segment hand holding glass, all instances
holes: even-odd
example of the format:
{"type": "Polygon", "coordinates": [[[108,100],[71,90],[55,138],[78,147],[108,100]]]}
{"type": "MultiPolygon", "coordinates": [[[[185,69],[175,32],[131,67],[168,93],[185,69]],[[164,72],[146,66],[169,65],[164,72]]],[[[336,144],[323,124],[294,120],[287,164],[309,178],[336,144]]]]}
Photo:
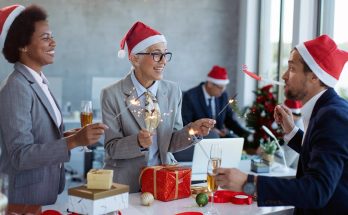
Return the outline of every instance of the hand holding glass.
{"type": "MultiPolygon", "coordinates": [[[[92,101],[88,100],[86,101],[81,101],[81,105],[80,118],[81,126],[82,128],[88,125],[88,124],[92,124],[93,118],[93,112],[92,105],[92,101]]],[[[86,152],[90,152],[92,151],[85,146],[83,146],[84,151],[86,152]]]]}

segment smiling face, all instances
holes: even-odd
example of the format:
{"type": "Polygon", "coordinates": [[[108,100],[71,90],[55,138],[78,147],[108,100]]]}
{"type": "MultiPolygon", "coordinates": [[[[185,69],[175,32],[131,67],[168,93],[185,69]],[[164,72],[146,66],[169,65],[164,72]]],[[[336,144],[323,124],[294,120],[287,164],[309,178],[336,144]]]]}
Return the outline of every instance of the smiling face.
{"type": "MultiPolygon", "coordinates": [[[[147,88],[152,85],[154,81],[163,79],[163,74],[165,66],[167,62],[164,56],[158,63],[154,60],[152,55],[137,55],[131,54],[130,59],[135,70],[135,75],[139,82],[146,88],[147,88]]],[[[161,42],[150,46],[143,52],[148,53],[153,53],[155,52],[164,53],[167,51],[167,47],[165,43],[161,42]]]]}
{"type": "Polygon", "coordinates": [[[43,66],[53,63],[54,59],[54,51],[56,44],[52,36],[52,32],[49,30],[49,26],[47,21],[40,21],[35,23],[35,30],[32,36],[29,44],[23,48],[20,49],[20,62],[36,71],[36,72],[40,72],[43,66]]]}

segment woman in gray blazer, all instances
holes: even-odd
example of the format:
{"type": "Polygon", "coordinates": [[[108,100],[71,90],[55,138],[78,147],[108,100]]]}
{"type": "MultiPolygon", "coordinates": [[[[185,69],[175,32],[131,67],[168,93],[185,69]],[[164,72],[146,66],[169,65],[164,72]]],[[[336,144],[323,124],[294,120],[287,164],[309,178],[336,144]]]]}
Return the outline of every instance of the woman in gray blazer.
{"type": "Polygon", "coordinates": [[[45,77],[42,71],[43,66],[53,63],[56,44],[53,38],[46,19],[47,15],[44,10],[37,6],[24,7],[19,5],[14,5],[2,9],[0,12],[8,15],[4,22],[0,37],[0,41],[4,42],[3,52],[5,57],[10,63],[14,63],[14,71],[0,84],[0,144],[1,148],[0,171],[9,175],[9,203],[18,204],[27,204],[46,205],[55,203],[58,194],[63,191],[65,180],[64,162],[70,161],[70,149],[78,146],[94,144],[104,132],[107,127],[101,123],[89,125],[81,129],[76,129],[64,132],[63,123],[60,109],[50,91],[45,77]]]}
{"type": "MultiPolygon", "coordinates": [[[[128,55],[132,68],[130,72],[125,78],[114,84],[103,89],[101,98],[103,122],[110,128],[105,134],[105,168],[114,170],[114,181],[119,183],[128,184],[130,187],[130,192],[139,192],[140,187],[138,182],[140,173],[142,167],[163,164],[167,164],[171,162],[168,158],[168,152],[174,152],[182,150],[197,142],[194,137],[207,135],[209,131],[215,125],[215,120],[209,119],[201,119],[191,123],[183,128],[181,112],[182,94],[178,84],[163,79],[164,68],[167,62],[170,61],[172,53],[168,52],[166,39],[162,34],[140,22],[136,22],[121,42],[121,48],[124,49],[126,43],[128,48],[128,55]],[[146,107],[145,93],[151,94],[155,103],[157,103],[161,114],[162,120],[153,131],[147,130],[143,112],[146,107]],[[196,136],[189,136],[190,129],[196,136]],[[132,105],[136,99],[140,105],[132,105]]],[[[123,49],[119,55],[124,54],[123,49]]]]}

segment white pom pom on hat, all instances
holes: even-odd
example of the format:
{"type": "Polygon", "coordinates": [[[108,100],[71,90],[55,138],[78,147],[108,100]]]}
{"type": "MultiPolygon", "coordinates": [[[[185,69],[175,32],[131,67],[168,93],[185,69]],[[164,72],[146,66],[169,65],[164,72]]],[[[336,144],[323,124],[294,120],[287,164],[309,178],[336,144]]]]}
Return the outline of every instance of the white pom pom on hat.
{"type": "Polygon", "coordinates": [[[162,34],[141,22],[139,21],[133,24],[133,25],[123,38],[120,43],[120,49],[118,53],[118,57],[120,58],[124,58],[126,54],[124,49],[126,45],[128,49],[128,56],[132,53],[136,54],[137,53],[144,50],[148,47],[154,44],[161,42],[167,43],[166,39],[165,38],[162,34]]]}
{"type": "Polygon", "coordinates": [[[0,51],[3,48],[7,35],[9,29],[15,19],[25,8],[25,7],[21,5],[16,4],[14,5],[8,6],[0,9],[0,51]]]}

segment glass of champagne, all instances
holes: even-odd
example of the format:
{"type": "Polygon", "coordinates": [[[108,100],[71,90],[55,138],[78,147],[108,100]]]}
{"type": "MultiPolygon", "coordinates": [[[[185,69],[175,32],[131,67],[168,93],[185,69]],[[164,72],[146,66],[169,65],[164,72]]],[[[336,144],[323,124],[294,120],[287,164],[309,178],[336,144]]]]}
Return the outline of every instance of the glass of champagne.
{"type": "Polygon", "coordinates": [[[209,215],[213,215],[219,214],[216,208],[215,209],[213,205],[214,203],[214,193],[218,188],[215,177],[216,175],[215,170],[221,166],[221,163],[222,149],[220,145],[221,144],[215,143],[211,146],[210,154],[210,158],[208,162],[207,169],[207,179],[208,191],[212,193],[211,204],[211,205],[206,214],[209,215]]]}
{"type": "MultiPolygon", "coordinates": [[[[92,124],[93,119],[93,115],[92,102],[91,100],[83,100],[85,101],[81,101],[80,119],[81,124],[81,128],[82,128],[88,125],[88,124],[92,124]]],[[[91,152],[91,151],[87,146],[83,146],[83,150],[86,152],[91,152]]]]}

